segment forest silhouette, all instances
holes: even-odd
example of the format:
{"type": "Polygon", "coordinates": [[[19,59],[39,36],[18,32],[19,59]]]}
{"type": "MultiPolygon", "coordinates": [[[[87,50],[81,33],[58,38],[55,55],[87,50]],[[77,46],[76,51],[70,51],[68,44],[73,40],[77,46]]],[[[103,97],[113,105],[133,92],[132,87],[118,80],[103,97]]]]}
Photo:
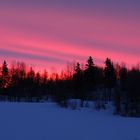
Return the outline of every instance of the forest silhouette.
{"type": "Polygon", "coordinates": [[[106,109],[107,102],[112,102],[114,106],[114,114],[122,115],[125,116],[140,117],[140,67],[138,66],[128,69],[125,64],[121,65],[114,65],[110,58],[106,58],[105,62],[104,67],[96,66],[92,57],[90,56],[87,60],[83,68],[80,63],[73,64],[69,65],[66,71],[62,71],[61,74],[55,73],[48,74],[46,70],[42,73],[37,72],[31,67],[28,71],[26,64],[22,62],[13,63],[10,68],[5,60],[0,67],[0,101],[19,102],[43,102],[49,100],[58,104],[62,107],[76,109],[77,105],[75,104],[70,104],[69,100],[75,99],[80,101],[80,107],[88,107],[88,102],[91,101],[95,102],[95,106],[97,110],[106,109]]]}

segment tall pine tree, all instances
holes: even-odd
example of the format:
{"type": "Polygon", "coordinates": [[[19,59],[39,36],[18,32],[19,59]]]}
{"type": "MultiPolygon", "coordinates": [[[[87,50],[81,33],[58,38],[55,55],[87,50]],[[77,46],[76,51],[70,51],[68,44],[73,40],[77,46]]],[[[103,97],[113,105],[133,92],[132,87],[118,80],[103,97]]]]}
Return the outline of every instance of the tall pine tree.
{"type": "Polygon", "coordinates": [[[84,87],[86,94],[87,99],[91,98],[95,95],[93,95],[96,85],[96,80],[95,76],[96,78],[95,74],[96,76],[95,71],[95,66],[93,60],[94,59],[90,56],[87,61],[87,62],[84,72],[84,87]]]}
{"type": "Polygon", "coordinates": [[[75,72],[73,76],[74,83],[75,97],[76,98],[77,98],[81,100],[81,107],[83,107],[83,103],[85,99],[85,94],[84,89],[83,85],[84,87],[83,82],[83,72],[80,67],[80,65],[78,62],[77,65],[75,67],[75,72]]]}
{"type": "Polygon", "coordinates": [[[4,61],[2,67],[2,72],[1,70],[2,76],[1,75],[2,79],[2,83],[0,84],[2,84],[2,88],[7,88],[9,83],[9,74],[8,67],[6,61],[4,61]]]}
{"type": "Polygon", "coordinates": [[[105,62],[104,77],[105,88],[107,89],[106,97],[104,97],[110,100],[111,100],[112,96],[112,89],[114,89],[116,84],[116,76],[115,69],[113,64],[109,58],[107,58],[105,62]]]}

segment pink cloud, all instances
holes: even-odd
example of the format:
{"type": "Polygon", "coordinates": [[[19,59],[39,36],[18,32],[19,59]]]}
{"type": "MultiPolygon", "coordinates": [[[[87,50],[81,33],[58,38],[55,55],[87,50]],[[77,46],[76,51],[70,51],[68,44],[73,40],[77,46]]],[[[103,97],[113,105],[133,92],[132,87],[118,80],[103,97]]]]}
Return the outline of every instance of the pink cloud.
{"type": "MultiPolygon", "coordinates": [[[[14,8],[16,9],[9,8],[9,10],[1,7],[0,15],[1,19],[0,28],[1,33],[0,36],[0,49],[4,49],[8,51],[25,54],[32,56],[32,60],[28,61],[31,64],[39,64],[40,62],[41,67],[46,67],[46,62],[41,59],[50,58],[57,60],[56,62],[51,59],[48,60],[49,67],[55,66],[63,67],[66,63],[68,61],[76,60],[81,62],[86,61],[87,57],[91,54],[95,59],[98,64],[99,62],[98,60],[104,61],[106,57],[111,57],[116,63],[116,61],[120,62],[124,61],[130,65],[137,63],[140,59],[140,34],[140,30],[139,25],[140,21],[137,16],[133,17],[129,12],[130,17],[127,15],[125,18],[124,13],[122,16],[118,16],[108,15],[108,11],[104,14],[105,11],[99,11],[98,9],[83,11],[80,9],[72,9],[61,8],[63,9],[55,8],[57,9],[49,8],[46,9],[42,8],[25,8],[14,8]]],[[[16,55],[11,57],[9,52],[4,56],[10,59],[19,59],[16,55]]],[[[22,61],[27,60],[27,58],[20,58],[22,61]]]]}

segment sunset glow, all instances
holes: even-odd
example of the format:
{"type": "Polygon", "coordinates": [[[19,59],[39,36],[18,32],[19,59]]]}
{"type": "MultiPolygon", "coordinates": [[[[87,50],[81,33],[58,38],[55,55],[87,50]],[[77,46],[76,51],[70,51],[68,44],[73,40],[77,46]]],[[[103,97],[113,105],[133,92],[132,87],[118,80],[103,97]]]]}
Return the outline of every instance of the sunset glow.
{"type": "Polygon", "coordinates": [[[83,1],[75,0],[52,0],[52,3],[48,0],[45,1],[41,0],[25,0],[21,2],[16,0],[13,2],[7,0],[7,2],[0,2],[0,63],[5,59],[10,63],[14,60],[18,61],[22,61],[26,62],[30,66],[37,67],[40,69],[45,69],[45,68],[50,70],[55,67],[58,71],[66,66],[66,62],[77,61],[85,63],[89,55],[93,56],[94,60],[96,64],[102,65],[107,57],[111,58],[115,62],[119,63],[124,62],[129,66],[133,66],[140,62],[140,2],[133,0],[124,1],[126,0],[112,2],[112,0],[107,0],[105,3],[104,0],[87,0],[83,1]]]}

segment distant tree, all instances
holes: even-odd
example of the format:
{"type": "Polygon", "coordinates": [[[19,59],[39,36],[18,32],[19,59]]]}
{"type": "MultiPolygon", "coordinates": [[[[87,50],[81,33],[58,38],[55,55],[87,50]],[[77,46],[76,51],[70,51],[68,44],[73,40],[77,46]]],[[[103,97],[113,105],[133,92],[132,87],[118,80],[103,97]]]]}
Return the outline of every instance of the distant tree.
{"type": "Polygon", "coordinates": [[[89,90],[91,92],[95,87],[95,79],[96,81],[95,76],[95,68],[93,60],[94,59],[90,56],[87,61],[86,67],[84,72],[84,76],[87,93],[89,90]]]}
{"type": "Polygon", "coordinates": [[[32,81],[34,81],[35,76],[35,72],[32,67],[31,67],[28,73],[27,74],[27,78],[32,81]]]}
{"type": "Polygon", "coordinates": [[[85,99],[85,93],[84,89],[83,85],[84,87],[83,82],[83,72],[80,67],[80,63],[77,63],[75,67],[75,72],[73,76],[74,84],[75,94],[75,98],[77,98],[81,100],[81,107],[83,107],[83,103],[85,99]]]}
{"type": "Polygon", "coordinates": [[[112,92],[111,94],[111,88],[112,90],[115,86],[117,81],[116,80],[116,76],[115,69],[113,63],[112,61],[111,63],[111,61],[108,57],[105,62],[104,76],[104,80],[105,86],[108,90],[107,93],[108,91],[107,95],[108,93],[108,98],[110,101],[112,94],[111,96],[112,92]]]}
{"type": "Polygon", "coordinates": [[[64,79],[62,80],[66,79],[66,75],[63,69],[60,74],[60,78],[61,80],[64,79]]]}
{"type": "Polygon", "coordinates": [[[41,85],[41,79],[42,81],[40,73],[38,71],[35,75],[35,82],[37,85],[41,85]]]}
{"type": "Polygon", "coordinates": [[[117,71],[118,75],[117,77],[119,81],[118,82],[115,95],[114,102],[115,108],[115,112],[113,113],[118,114],[126,114],[124,113],[122,112],[128,112],[126,111],[127,109],[127,105],[128,107],[127,102],[128,104],[126,96],[127,95],[126,90],[126,86],[128,75],[128,71],[124,63],[123,63],[121,67],[120,65],[117,71]]]}
{"type": "Polygon", "coordinates": [[[127,92],[125,99],[126,98],[125,104],[126,104],[125,110],[125,114],[130,116],[134,116],[136,117],[140,116],[140,84],[139,86],[140,80],[140,71],[139,69],[135,69],[136,68],[132,69],[132,70],[128,72],[128,76],[126,84],[126,88],[127,92]]]}
{"type": "Polygon", "coordinates": [[[52,74],[51,72],[50,79],[54,81],[60,80],[59,79],[59,77],[58,73],[54,72],[52,74]]]}
{"type": "Polygon", "coordinates": [[[2,75],[1,78],[2,76],[2,82],[1,85],[2,83],[2,88],[7,88],[9,84],[9,80],[10,76],[9,78],[9,72],[8,67],[6,61],[4,61],[2,67],[2,73],[1,71],[2,75]]]}
{"type": "Polygon", "coordinates": [[[39,101],[42,97],[43,95],[42,90],[42,86],[41,81],[42,83],[42,78],[39,72],[38,71],[35,75],[34,80],[34,84],[33,82],[34,86],[34,90],[33,88],[34,92],[35,93],[33,93],[36,98],[37,98],[37,102],[39,102],[39,101]]]}
{"type": "Polygon", "coordinates": [[[79,75],[81,74],[81,72],[80,63],[78,62],[75,68],[75,73],[79,75]]]}
{"type": "Polygon", "coordinates": [[[90,70],[94,68],[94,65],[93,58],[90,56],[87,61],[86,68],[86,69],[90,69],[90,70]]]}
{"type": "Polygon", "coordinates": [[[126,86],[127,78],[127,72],[128,74],[127,69],[124,65],[123,68],[122,66],[119,73],[120,77],[120,82],[121,90],[124,90],[122,91],[126,90],[126,86]]]}
{"type": "Polygon", "coordinates": [[[49,76],[47,71],[45,70],[42,76],[42,82],[45,86],[47,84],[48,78],[49,76]]]}
{"type": "Polygon", "coordinates": [[[2,68],[0,66],[0,90],[2,87],[2,73],[1,75],[2,69],[1,71],[2,68]]]}
{"type": "Polygon", "coordinates": [[[105,67],[104,71],[105,79],[105,83],[106,87],[111,88],[113,88],[115,86],[116,82],[116,78],[115,69],[113,65],[113,64],[109,58],[107,58],[105,62],[105,67]]]}
{"type": "Polygon", "coordinates": [[[3,76],[7,76],[8,74],[8,67],[6,61],[4,60],[2,67],[2,74],[3,76]]]}
{"type": "Polygon", "coordinates": [[[72,63],[68,62],[67,61],[67,66],[65,71],[64,74],[65,72],[64,76],[65,74],[65,79],[72,79],[73,75],[75,70],[74,71],[75,67],[75,62],[70,62],[72,63]]]}
{"type": "Polygon", "coordinates": [[[27,96],[31,98],[32,97],[34,96],[35,86],[35,72],[32,67],[31,67],[28,73],[27,74],[27,96]]]}
{"type": "Polygon", "coordinates": [[[95,102],[95,107],[97,110],[104,109],[106,108],[105,104],[104,95],[104,85],[103,87],[104,83],[104,69],[101,67],[95,66],[95,90],[93,95],[93,99],[95,102]]]}
{"type": "Polygon", "coordinates": [[[48,72],[45,70],[42,76],[41,84],[42,94],[47,97],[48,97],[48,84],[49,78],[48,80],[49,77],[48,72]]]}

